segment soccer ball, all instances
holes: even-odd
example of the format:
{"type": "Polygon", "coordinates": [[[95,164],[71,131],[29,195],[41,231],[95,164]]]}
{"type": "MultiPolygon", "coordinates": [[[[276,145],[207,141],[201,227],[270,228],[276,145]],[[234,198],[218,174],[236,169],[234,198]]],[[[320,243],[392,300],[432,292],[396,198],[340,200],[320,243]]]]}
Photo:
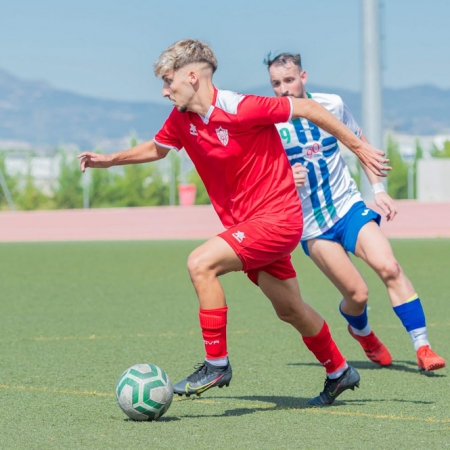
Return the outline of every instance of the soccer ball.
{"type": "Polygon", "coordinates": [[[119,406],[127,416],[135,420],[144,421],[155,420],[162,416],[169,408],[173,397],[173,390],[171,382],[166,373],[160,368],[151,364],[136,364],[125,371],[118,380],[116,388],[116,396],[119,406]]]}

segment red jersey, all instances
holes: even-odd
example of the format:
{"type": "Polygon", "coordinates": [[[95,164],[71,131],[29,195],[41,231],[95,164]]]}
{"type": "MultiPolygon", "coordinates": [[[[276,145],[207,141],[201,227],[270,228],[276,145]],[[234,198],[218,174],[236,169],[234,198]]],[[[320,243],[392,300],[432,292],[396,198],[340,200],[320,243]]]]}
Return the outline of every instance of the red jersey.
{"type": "Polygon", "coordinates": [[[253,218],[261,218],[271,223],[294,222],[301,225],[301,205],[291,174],[291,169],[277,130],[274,124],[290,120],[292,113],[292,105],[289,97],[262,97],[237,93],[215,89],[213,101],[205,117],[193,112],[180,113],[175,107],[154,140],[157,144],[164,147],[180,149],[185,148],[203,181],[212,203],[226,229],[253,218]]]}

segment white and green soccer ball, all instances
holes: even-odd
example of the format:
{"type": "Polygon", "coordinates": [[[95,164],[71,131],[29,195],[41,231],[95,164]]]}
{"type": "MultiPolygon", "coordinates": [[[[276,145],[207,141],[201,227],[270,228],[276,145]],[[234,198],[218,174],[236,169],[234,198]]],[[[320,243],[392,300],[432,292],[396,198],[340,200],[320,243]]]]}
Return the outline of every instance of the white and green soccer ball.
{"type": "Polygon", "coordinates": [[[150,364],[136,364],[125,371],[118,380],[116,388],[116,395],[119,406],[127,416],[135,420],[144,421],[155,420],[162,416],[169,408],[173,397],[173,390],[171,382],[166,373],[160,367],[150,364]]]}

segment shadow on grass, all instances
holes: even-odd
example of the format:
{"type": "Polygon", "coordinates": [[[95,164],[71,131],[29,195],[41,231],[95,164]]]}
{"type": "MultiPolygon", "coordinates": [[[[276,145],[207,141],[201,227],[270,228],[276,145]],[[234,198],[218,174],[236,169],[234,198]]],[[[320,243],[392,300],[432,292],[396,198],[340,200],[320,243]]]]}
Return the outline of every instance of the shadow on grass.
{"type": "MultiPolygon", "coordinates": [[[[227,410],[220,414],[191,414],[187,417],[180,418],[188,418],[237,417],[256,413],[286,410],[316,409],[308,405],[309,398],[296,397],[290,396],[260,396],[256,395],[254,396],[209,397],[203,399],[208,400],[218,399],[223,400],[231,399],[241,401],[260,402],[269,403],[272,405],[249,405],[227,410]]],[[[336,400],[332,407],[333,409],[340,406],[350,405],[353,406],[363,406],[369,403],[393,402],[430,405],[435,403],[431,402],[390,398],[388,399],[345,399],[336,400]]],[[[191,401],[202,402],[202,399],[197,398],[195,399],[187,399],[183,401],[191,401]]],[[[322,408],[328,411],[329,405],[322,408]]],[[[159,421],[165,421],[163,416],[159,421]]]]}
{"type": "MultiPolygon", "coordinates": [[[[375,364],[369,361],[348,361],[348,363],[357,369],[370,370],[390,370],[406,372],[410,373],[414,373],[422,375],[429,377],[434,377],[438,378],[445,377],[447,375],[434,372],[419,371],[416,363],[409,361],[403,360],[399,360],[388,366],[382,367],[375,364]]],[[[289,363],[288,366],[311,366],[322,367],[317,363],[300,363],[289,363]]]]}
{"type": "MultiPolygon", "coordinates": [[[[242,416],[259,412],[266,412],[284,410],[314,409],[308,405],[309,398],[286,396],[256,396],[242,396],[220,397],[208,397],[209,400],[216,399],[224,400],[229,399],[243,401],[258,402],[271,403],[271,405],[248,405],[248,407],[243,406],[238,408],[229,409],[220,414],[189,415],[189,418],[231,417],[242,416]]],[[[336,400],[332,407],[342,406],[347,404],[348,400],[336,400]]],[[[378,402],[378,400],[367,400],[361,400],[361,406],[370,401],[378,402]]],[[[351,405],[358,405],[358,400],[354,400],[351,405]]],[[[202,401],[202,399],[196,399],[192,401],[202,401]]],[[[326,409],[330,407],[323,407],[326,409]]]]}
{"type": "Polygon", "coordinates": [[[350,399],[345,401],[346,404],[358,405],[362,403],[380,403],[384,402],[388,403],[392,402],[399,403],[405,403],[421,405],[432,405],[436,403],[437,402],[431,401],[413,400],[409,400],[394,398],[390,398],[386,399],[362,399],[354,400],[350,399]]]}
{"type": "Polygon", "coordinates": [[[435,377],[439,378],[446,377],[448,376],[444,373],[433,371],[429,372],[425,371],[419,371],[417,368],[417,364],[413,362],[404,360],[399,360],[398,363],[400,363],[413,366],[416,369],[410,369],[410,371],[416,372],[424,376],[431,377],[435,377]]]}
{"type": "Polygon", "coordinates": [[[124,418],[123,421],[125,422],[144,423],[151,423],[170,422],[182,420],[180,418],[172,416],[164,416],[154,420],[145,420],[143,421],[137,420],[130,418],[124,418]]]}

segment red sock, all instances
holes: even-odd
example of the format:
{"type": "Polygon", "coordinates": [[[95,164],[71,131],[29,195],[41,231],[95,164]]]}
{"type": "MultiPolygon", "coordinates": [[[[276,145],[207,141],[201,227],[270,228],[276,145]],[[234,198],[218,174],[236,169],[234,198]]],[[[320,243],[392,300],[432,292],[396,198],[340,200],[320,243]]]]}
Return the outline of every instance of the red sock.
{"type": "Polygon", "coordinates": [[[317,359],[325,368],[327,374],[332,373],[338,370],[347,362],[340,352],[332,337],[328,326],[325,321],[324,324],[320,332],[316,336],[303,337],[303,340],[307,347],[314,355],[317,359]]]}
{"type": "Polygon", "coordinates": [[[217,359],[225,357],[228,355],[227,350],[227,340],[226,335],[227,315],[228,307],[226,306],[222,308],[205,310],[206,309],[199,308],[199,316],[206,354],[206,359],[217,359]]]}

